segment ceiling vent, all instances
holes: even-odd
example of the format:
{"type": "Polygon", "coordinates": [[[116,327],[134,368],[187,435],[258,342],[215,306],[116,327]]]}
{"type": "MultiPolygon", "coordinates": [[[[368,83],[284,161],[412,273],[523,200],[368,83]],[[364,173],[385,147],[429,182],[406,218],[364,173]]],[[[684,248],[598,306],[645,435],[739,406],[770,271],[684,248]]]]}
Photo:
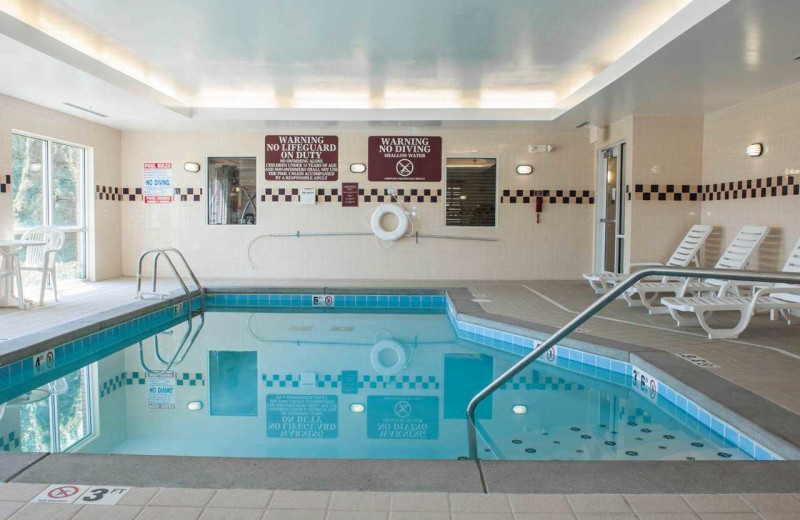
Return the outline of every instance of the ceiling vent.
{"type": "Polygon", "coordinates": [[[109,116],[105,114],[95,111],[89,108],[83,107],[72,103],[66,102],[64,104],[69,107],[89,113],[103,118],[108,118],[109,116]]]}
{"type": "Polygon", "coordinates": [[[582,128],[590,124],[590,121],[582,121],[574,126],[575,130],[576,129],[582,128]]]}

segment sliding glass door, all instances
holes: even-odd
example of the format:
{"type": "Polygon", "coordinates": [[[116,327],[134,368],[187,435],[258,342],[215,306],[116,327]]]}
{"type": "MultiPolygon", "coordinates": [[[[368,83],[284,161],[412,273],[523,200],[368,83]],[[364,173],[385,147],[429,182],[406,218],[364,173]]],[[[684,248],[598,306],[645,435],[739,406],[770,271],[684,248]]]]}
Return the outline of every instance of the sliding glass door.
{"type": "Polygon", "coordinates": [[[86,279],[86,148],[49,139],[14,133],[13,138],[12,191],[15,234],[20,237],[27,229],[39,226],[54,226],[63,229],[67,238],[57,257],[56,266],[59,280],[86,279]]]}

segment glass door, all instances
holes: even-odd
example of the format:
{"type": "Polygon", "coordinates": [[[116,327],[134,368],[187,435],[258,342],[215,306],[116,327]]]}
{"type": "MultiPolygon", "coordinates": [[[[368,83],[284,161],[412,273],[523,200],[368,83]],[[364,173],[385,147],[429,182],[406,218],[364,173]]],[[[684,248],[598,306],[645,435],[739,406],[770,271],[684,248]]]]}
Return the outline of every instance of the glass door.
{"type": "Polygon", "coordinates": [[[624,142],[600,151],[600,166],[597,197],[599,221],[597,225],[597,253],[596,258],[597,268],[602,271],[618,273],[624,270],[624,238],[625,229],[624,170],[623,166],[624,154],[624,142]]]}
{"type": "Polygon", "coordinates": [[[85,227],[86,199],[86,148],[53,140],[14,133],[13,138],[12,191],[15,235],[20,236],[29,229],[39,226],[53,226],[61,228],[65,233],[65,242],[56,259],[56,267],[59,280],[85,279],[86,275],[86,231],[85,227]]]}

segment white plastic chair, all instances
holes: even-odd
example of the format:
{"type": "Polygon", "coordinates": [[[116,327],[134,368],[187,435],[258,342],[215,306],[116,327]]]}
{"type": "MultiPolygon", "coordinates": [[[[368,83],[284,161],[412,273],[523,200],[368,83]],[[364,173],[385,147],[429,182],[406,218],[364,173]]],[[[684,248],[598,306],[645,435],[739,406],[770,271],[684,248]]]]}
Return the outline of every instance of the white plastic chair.
{"type": "Polygon", "coordinates": [[[702,225],[698,224],[691,227],[672,255],[665,264],[658,262],[634,263],[629,264],[623,273],[612,273],[608,272],[583,274],[583,278],[588,281],[596,294],[603,294],[609,291],[612,286],[628,277],[633,269],[650,266],[688,267],[691,263],[698,266],[697,255],[713,229],[711,225],[702,225]]]}
{"type": "Polygon", "coordinates": [[[39,305],[43,305],[45,290],[49,278],[53,288],[55,300],[58,300],[57,287],[57,279],[55,266],[57,254],[63,246],[65,239],[64,231],[58,228],[49,226],[43,226],[30,229],[22,236],[22,240],[45,242],[45,245],[27,247],[25,260],[20,267],[22,271],[42,272],[39,305]]]}
{"type": "MultiPolygon", "coordinates": [[[[800,311],[800,287],[787,284],[777,284],[773,285],[742,282],[727,282],[719,290],[718,294],[686,297],[663,298],[661,302],[666,307],[679,326],[701,326],[707,333],[710,339],[737,338],[748,326],[754,313],[770,310],[772,314],[779,311],[786,321],[791,325],[791,312],[800,311]],[[740,313],[740,319],[734,327],[726,329],[712,328],[705,319],[705,314],[718,311],[736,311],[740,313]],[[742,286],[752,289],[751,296],[742,296],[735,292],[742,286]],[[694,318],[684,316],[680,313],[695,313],[694,318]]],[[[784,273],[800,273],[800,240],[797,241],[783,269],[784,273]]]]}
{"type": "Polygon", "coordinates": [[[12,288],[16,281],[17,292],[20,309],[25,309],[25,303],[23,293],[23,289],[21,273],[21,268],[18,250],[6,253],[0,250],[0,280],[7,284],[5,290],[12,291],[12,288]]]}

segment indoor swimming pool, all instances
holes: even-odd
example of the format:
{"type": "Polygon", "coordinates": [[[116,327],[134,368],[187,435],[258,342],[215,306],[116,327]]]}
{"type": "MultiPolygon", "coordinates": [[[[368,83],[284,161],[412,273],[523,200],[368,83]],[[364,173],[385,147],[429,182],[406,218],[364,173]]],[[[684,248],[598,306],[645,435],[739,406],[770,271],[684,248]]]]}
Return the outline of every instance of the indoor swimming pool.
{"type": "MultiPolygon", "coordinates": [[[[203,313],[197,310],[189,322],[184,304],[166,308],[60,346],[40,355],[0,368],[3,451],[287,458],[457,459],[469,455],[465,408],[472,397],[517,360],[534,341],[459,322],[445,296],[337,296],[329,302],[307,295],[209,295],[203,313]]],[[[633,365],[559,346],[531,365],[479,406],[477,432],[480,458],[508,460],[730,460],[774,459],[779,457],[633,365]]]]}

